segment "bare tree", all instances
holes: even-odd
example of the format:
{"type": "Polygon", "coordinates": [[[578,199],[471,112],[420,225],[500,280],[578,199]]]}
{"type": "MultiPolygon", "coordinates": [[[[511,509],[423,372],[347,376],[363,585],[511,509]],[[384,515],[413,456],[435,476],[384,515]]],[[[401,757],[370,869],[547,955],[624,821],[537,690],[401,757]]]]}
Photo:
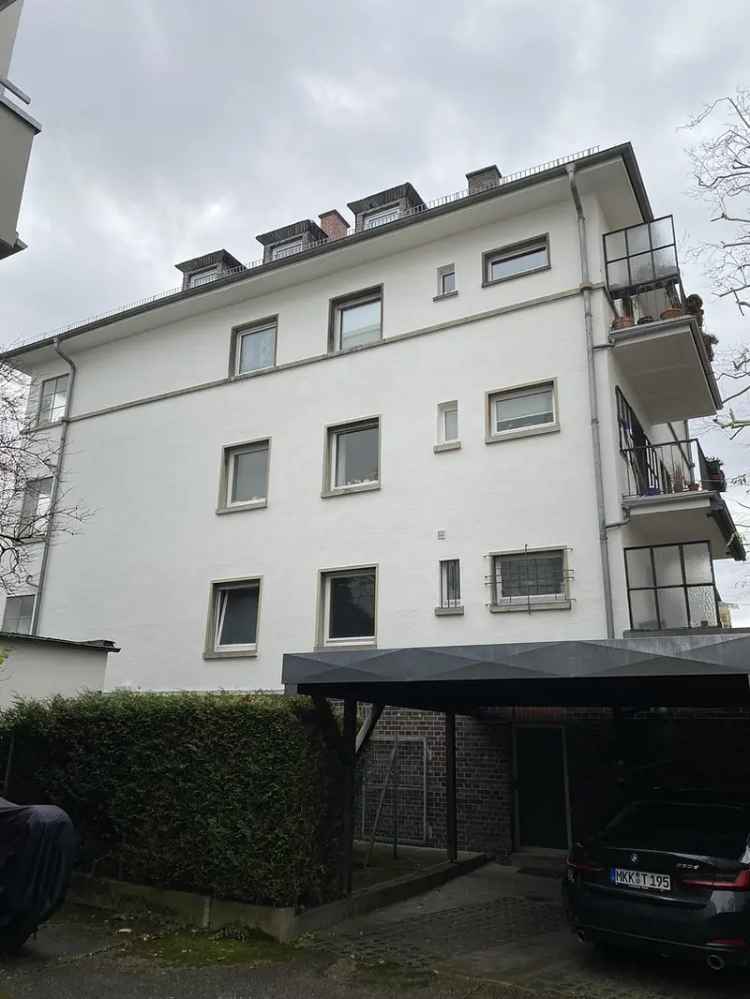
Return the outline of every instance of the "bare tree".
{"type": "Polygon", "coordinates": [[[32,427],[27,415],[28,379],[0,360],[0,589],[10,592],[18,592],[34,585],[36,581],[29,575],[38,568],[38,546],[34,543],[47,538],[48,542],[61,533],[74,533],[87,514],[77,505],[70,503],[65,490],[55,483],[59,457],[59,428],[40,429],[32,427]]]}

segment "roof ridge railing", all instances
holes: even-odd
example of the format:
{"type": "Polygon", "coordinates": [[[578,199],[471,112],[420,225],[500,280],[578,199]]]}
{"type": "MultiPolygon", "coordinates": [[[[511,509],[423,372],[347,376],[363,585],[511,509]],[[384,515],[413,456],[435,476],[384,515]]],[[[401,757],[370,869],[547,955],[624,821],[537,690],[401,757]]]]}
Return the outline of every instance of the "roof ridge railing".
{"type": "MultiPolygon", "coordinates": [[[[383,227],[407,217],[419,215],[455,202],[471,198],[490,190],[506,186],[514,182],[598,153],[600,147],[596,145],[501,177],[497,181],[491,182],[470,193],[467,188],[401,211],[397,219],[383,223],[383,227]]],[[[79,327],[103,321],[132,310],[192,289],[180,286],[168,289],[130,303],[60,327],[41,335],[21,339],[6,349],[11,350],[29,343],[62,335],[79,327]]],[[[231,275],[256,269],[268,261],[261,258],[240,266],[218,270],[215,277],[201,283],[199,287],[204,289],[231,275]]],[[[336,242],[341,242],[360,234],[361,230],[351,229],[341,236],[312,242],[300,247],[300,253],[336,242]]],[[[280,258],[287,262],[297,254],[290,252],[280,258]]]]}

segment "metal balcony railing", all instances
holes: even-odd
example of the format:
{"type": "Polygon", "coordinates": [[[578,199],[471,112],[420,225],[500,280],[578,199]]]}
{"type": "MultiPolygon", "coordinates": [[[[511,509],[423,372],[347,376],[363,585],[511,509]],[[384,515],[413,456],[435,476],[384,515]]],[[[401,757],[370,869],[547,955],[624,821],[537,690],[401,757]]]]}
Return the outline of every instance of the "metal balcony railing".
{"type": "Polygon", "coordinates": [[[622,454],[626,461],[626,497],[636,497],[677,494],[687,492],[723,491],[726,487],[726,481],[719,462],[707,460],[696,438],[654,445],[650,443],[641,446],[623,449],[622,454]]]}
{"type": "Polygon", "coordinates": [[[603,236],[607,286],[611,296],[615,299],[634,296],[652,289],[677,285],[680,281],[673,217],[668,215],[653,221],[627,227],[607,233],[603,236]]]}

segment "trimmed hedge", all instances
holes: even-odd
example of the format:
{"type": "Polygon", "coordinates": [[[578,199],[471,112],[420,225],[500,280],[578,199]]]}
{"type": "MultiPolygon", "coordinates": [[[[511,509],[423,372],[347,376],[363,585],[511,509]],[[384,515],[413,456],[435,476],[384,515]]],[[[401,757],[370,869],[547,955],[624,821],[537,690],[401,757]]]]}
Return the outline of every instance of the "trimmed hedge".
{"type": "Polygon", "coordinates": [[[307,699],[272,695],[115,693],[21,702],[0,716],[0,734],[13,736],[14,748],[7,796],[12,800],[57,803],[70,814],[82,838],[82,865],[95,873],[263,904],[284,905],[310,904],[333,897],[340,822],[341,761],[337,755],[335,721],[328,717],[329,733],[307,699]]]}

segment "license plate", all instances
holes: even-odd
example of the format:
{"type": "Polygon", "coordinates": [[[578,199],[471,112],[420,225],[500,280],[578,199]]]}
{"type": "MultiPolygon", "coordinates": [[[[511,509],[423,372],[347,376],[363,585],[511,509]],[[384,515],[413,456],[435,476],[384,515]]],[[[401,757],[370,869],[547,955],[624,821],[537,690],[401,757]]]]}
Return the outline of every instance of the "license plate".
{"type": "Polygon", "coordinates": [[[658,891],[671,891],[671,879],[670,875],[641,871],[612,868],[610,874],[611,882],[619,886],[658,891]]]}

